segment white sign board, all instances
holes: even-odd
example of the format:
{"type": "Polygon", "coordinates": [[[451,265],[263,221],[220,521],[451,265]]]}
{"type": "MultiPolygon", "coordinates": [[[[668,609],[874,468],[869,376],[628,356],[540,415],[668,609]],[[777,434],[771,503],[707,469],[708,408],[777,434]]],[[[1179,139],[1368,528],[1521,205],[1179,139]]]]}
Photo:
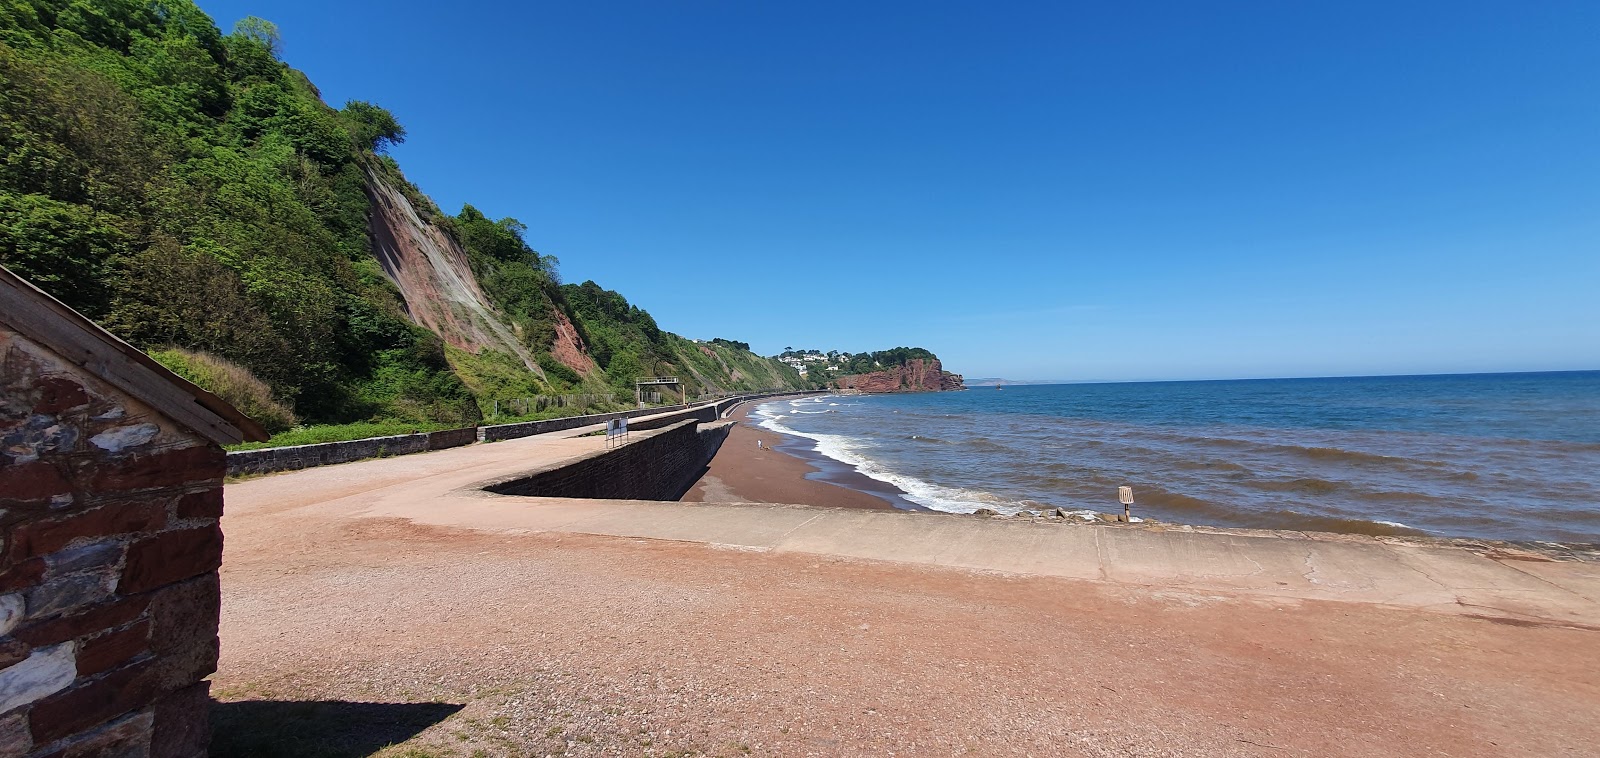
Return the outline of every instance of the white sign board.
{"type": "Polygon", "coordinates": [[[1118,489],[1118,498],[1120,503],[1126,505],[1132,505],[1134,501],[1132,490],[1130,486],[1120,486],[1118,489]]]}

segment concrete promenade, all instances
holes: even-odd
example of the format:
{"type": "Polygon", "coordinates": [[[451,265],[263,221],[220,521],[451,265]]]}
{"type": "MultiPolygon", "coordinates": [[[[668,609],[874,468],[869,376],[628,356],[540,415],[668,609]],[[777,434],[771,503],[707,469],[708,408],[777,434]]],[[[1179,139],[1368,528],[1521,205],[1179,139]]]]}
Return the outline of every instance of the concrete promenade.
{"type": "Polygon", "coordinates": [[[1580,549],[1015,519],[774,505],[519,498],[484,493],[481,486],[596,452],[605,439],[579,436],[599,427],[237,481],[226,488],[219,669],[212,679],[214,755],[371,755],[388,758],[524,755],[755,756],[1518,756],[1591,755],[1600,735],[1600,573],[1580,549]]]}
{"type": "Polygon", "coordinates": [[[229,527],[256,516],[297,512],[321,518],[403,518],[416,524],[505,533],[548,532],[679,541],[759,551],[790,552],[1135,585],[1385,605],[1600,630],[1600,565],[1593,552],[1563,547],[1158,525],[1119,525],[822,508],[799,505],[682,503],[506,497],[480,491],[481,484],[556,465],[603,447],[603,437],[584,437],[599,425],[526,438],[391,459],[379,459],[265,477],[227,486],[229,527]]]}

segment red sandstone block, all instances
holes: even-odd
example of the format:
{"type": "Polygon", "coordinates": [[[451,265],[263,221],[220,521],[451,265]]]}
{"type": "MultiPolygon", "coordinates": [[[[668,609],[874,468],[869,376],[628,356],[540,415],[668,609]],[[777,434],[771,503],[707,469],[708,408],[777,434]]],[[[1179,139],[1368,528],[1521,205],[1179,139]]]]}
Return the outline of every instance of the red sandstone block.
{"type": "Polygon", "coordinates": [[[37,460],[22,464],[0,467],[0,501],[15,501],[44,499],[71,492],[71,481],[55,464],[45,460],[37,460]]]}
{"type": "Polygon", "coordinates": [[[39,398],[32,411],[37,414],[56,414],[66,410],[88,404],[89,398],[83,386],[76,382],[63,377],[50,377],[38,382],[37,389],[39,398]]]}
{"type": "Polygon", "coordinates": [[[77,657],[77,672],[80,677],[93,675],[108,670],[133,658],[149,648],[151,625],[148,620],[142,620],[132,625],[91,639],[79,646],[77,657]]]}
{"type": "Polygon", "coordinates": [[[87,682],[80,681],[76,686],[38,702],[29,713],[30,728],[36,744],[43,744],[104,722],[149,703],[156,693],[150,672],[153,660],[119,669],[101,677],[87,682]]]}
{"type": "Polygon", "coordinates": [[[174,692],[157,701],[154,711],[155,719],[150,755],[155,756],[173,756],[177,758],[206,755],[211,736],[209,717],[210,701],[209,692],[210,682],[204,681],[174,692]]]}
{"type": "Polygon", "coordinates": [[[107,604],[77,615],[56,618],[17,629],[13,633],[14,637],[36,647],[54,644],[96,633],[123,625],[137,618],[144,613],[150,601],[149,596],[138,596],[107,604]]]}
{"type": "Polygon", "coordinates": [[[210,638],[196,641],[184,647],[161,654],[153,659],[154,663],[151,673],[153,687],[161,691],[171,691],[192,685],[216,671],[220,650],[220,639],[214,636],[210,638]]]}
{"type": "Polygon", "coordinates": [[[223,489],[219,486],[206,491],[184,495],[179,500],[177,506],[177,516],[182,519],[197,518],[220,518],[223,514],[223,489]]]}
{"type": "Polygon", "coordinates": [[[130,545],[121,582],[118,588],[124,594],[140,593],[215,570],[220,566],[223,544],[220,526],[214,524],[206,527],[164,532],[130,545]]]}
{"type": "Polygon", "coordinates": [[[79,537],[101,537],[111,535],[152,531],[162,528],[166,522],[167,498],[157,497],[109,504],[63,518],[38,520],[21,524],[14,529],[10,546],[10,558],[15,561],[55,552],[79,537]]]}
{"type": "Polygon", "coordinates": [[[150,593],[149,616],[154,624],[150,642],[151,650],[159,654],[204,640],[217,638],[220,613],[220,583],[217,573],[208,573],[193,579],[165,587],[150,593]]]}
{"type": "Polygon", "coordinates": [[[34,558],[16,563],[0,573],[0,592],[6,592],[33,587],[41,584],[47,567],[45,561],[41,558],[34,558]]]}
{"type": "Polygon", "coordinates": [[[122,460],[115,465],[110,464],[102,465],[96,475],[93,486],[96,492],[108,492],[173,486],[186,483],[224,478],[226,468],[226,455],[220,447],[212,444],[203,444],[192,447],[165,451],[152,454],[138,454],[122,460]]]}

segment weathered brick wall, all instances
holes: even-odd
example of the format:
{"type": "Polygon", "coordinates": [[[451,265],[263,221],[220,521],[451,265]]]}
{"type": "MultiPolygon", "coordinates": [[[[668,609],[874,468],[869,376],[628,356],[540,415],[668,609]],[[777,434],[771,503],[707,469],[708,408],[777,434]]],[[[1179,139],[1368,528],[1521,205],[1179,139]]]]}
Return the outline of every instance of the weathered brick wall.
{"type": "Polygon", "coordinates": [[[209,736],[207,676],[217,667],[223,458],[221,449],[28,340],[0,326],[0,648],[0,755],[204,755],[209,736]]]}
{"type": "Polygon", "coordinates": [[[620,447],[600,451],[566,464],[512,480],[497,483],[485,488],[498,494],[552,497],[658,500],[676,500],[699,476],[726,437],[732,421],[701,427],[699,421],[690,418],[659,430],[630,433],[630,441],[620,447]]]}

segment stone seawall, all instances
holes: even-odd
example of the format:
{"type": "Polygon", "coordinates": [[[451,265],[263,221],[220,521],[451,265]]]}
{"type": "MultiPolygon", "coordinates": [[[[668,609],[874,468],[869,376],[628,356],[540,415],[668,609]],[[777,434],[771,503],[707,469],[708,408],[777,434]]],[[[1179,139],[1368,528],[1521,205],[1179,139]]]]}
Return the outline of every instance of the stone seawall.
{"type": "Polygon", "coordinates": [[[272,473],[355,461],[370,458],[419,453],[471,444],[477,440],[478,430],[475,426],[435,432],[370,438],[357,440],[230,452],[227,456],[227,472],[229,476],[272,473]]]}
{"type": "Polygon", "coordinates": [[[706,404],[666,406],[482,427],[468,427],[443,431],[296,446],[230,452],[227,456],[227,474],[231,476],[263,474],[357,461],[370,458],[412,454],[468,445],[480,441],[492,442],[572,429],[602,423],[616,418],[661,417],[630,424],[632,431],[645,431],[692,419],[710,423],[740,403],[769,397],[816,393],[799,391],[779,392],[734,396],[706,404]]]}
{"type": "Polygon", "coordinates": [[[631,440],[622,446],[599,451],[574,461],[528,475],[491,484],[483,489],[499,494],[546,497],[595,498],[638,500],[676,500],[699,477],[726,437],[733,422],[719,422],[702,426],[700,420],[690,419],[676,422],[662,429],[631,433],[631,440]]]}
{"type": "Polygon", "coordinates": [[[465,427],[456,429],[437,431],[428,433],[428,450],[439,450],[467,445],[475,443],[478,438],[478,427],[465,427]]]}
{"type": "Polygon", "coordinates": [[[708,422],[713,421],[735,405],[747,401],[779,396],[817,394],[821,391],[788,390],[784,391],[732,396],[711,403],[667,406],[553,419],[479,427],[480,441],[499,441],[576,428],[626,417],[630,419],[674,412],[689,409],[692,413],[642,422],[643,426],[630,423],[632,429],[647,429],[656,428],[688,418],[696,418],[708,422]]]}
{"type": "Polygon", "coordinates": [[[499,441],[576,428],[609,421],[618,418],[628,418],[672,412],[690,407],[685,404],[607,413],[585,415],[480,427],[479,432],[479,440],[489,442],[499,441]]]}

